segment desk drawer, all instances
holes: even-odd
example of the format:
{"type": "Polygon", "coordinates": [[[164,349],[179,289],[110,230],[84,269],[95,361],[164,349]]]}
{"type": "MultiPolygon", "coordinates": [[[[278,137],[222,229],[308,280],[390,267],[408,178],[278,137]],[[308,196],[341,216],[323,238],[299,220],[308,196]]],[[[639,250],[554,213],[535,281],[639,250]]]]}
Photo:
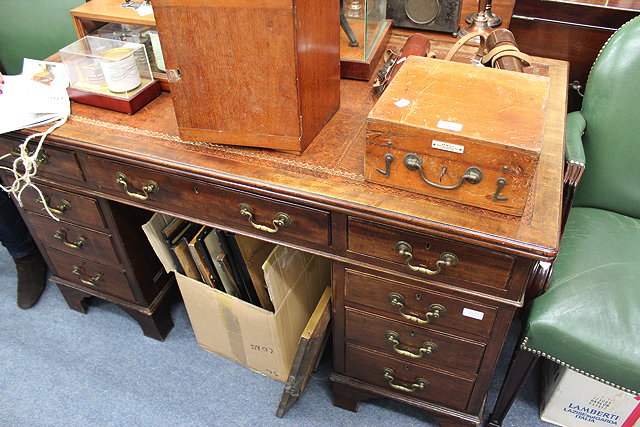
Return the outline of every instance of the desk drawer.
{"type": "Polygon", "coordinates": [[[134,167],[89,156],[87,160],[88,169],[92,171],[89,179],[99,190],[126,199],[139,202],[144,206],[155,207],[177,213],[196,217],[200,219],[285,241],[290,240],[324,246],[329,246],[330,227],[329,212],[258,196],[224,187],[134,167]],[[276,228],[274,222],[281,212],[290,218],[290,224],[276,228]],[[241,214],[241,204],[247,205],[252,212],[251,217],[241,214]],[[154,191],[145,193],[144,187],[149,186],[152,180],[155,184],[154,191]],[[117,175],[123,180],[129,181],[127,185],[117,182],[117,175]],[[270,228],[272,233],[265,229],[270,228]],[[250,220],[256,225],[252,226],[250,220]]]}
{"type": "Polygon", "coordinates": [[[430,236],[385,226],[353,218],[349,218],[348,250],[353,253],[361,254],[384,266],[422,278],[443,282],[456,282],[465,281],[502,290],[506,289],[514,262],[514,257],[480,248],[430,236]],[[437,262],[445,257],[445,254],[454,254],[458,262],[453,266],[442,266],[437,274],[414,271],[406,264],[408,259],[412,266],[425,268],[433,272],[437,271],[437,262]],[[405,242],[405,254],[399,254],[400,242],[405,242]],[[406,251],[410,247],[411,257],[406,251]]]}
{"type": "MultiPolygon", "coordinates": [[[[101,213],[96,199],[69,192],[44,185],[38,183],[38,187],[42,192],[49,208],[55,209],[55,215],[63,221],[86,226],[95,229],[106,230],[107,226],[101,213]]],[[[24,191],[22,199],[25,210],[46,215],[47,215],[39,195],[34,189],[30,188],[24,191]]]]}
{"type": "Polygon", "coordinates": [[[109,235],[78,226],[56,221],[49,217],[29,213],[25,217],[31,231],[39,241],[50,247],[65,251],[81,257],[85,257],[101,263],[120,268],[120,261],[117,255],[112,241],[109,235]]]}
{"type": "Polygon", "coordinates": [[[51,248],[47,248],[47,254],[53,265],[56,275],[61,278],[85,288],[95,294],[106,294],[127,300],[131,302],[136,302],[124,272],[113,268],[60,251],[51,248]]]}
{"type": "MultiPolygon", "coordinates": [[[[84,182],[84,176],[81,170],[76,154],[72,151],[56,148],[45,144],[41,149],[38,158],[38,168],[37,177],[51,178],[65,182],[84,182]]],[[[0,156],[9,153],[16,153],[22,141],[14,139],[0,137],[0,156]]],[[[14,154],[0,161],[0,165],[11,167],[18,154],[14,154]]],[[[37,142],[30,142],[29,145],[30,150],[34,150],[37,146],[37,142]]]]}
{"type": "Polygon", "coordinates": [[[347,375],[405,396],[425,400],[459,410],[465,409],[475,381],[412,364],[365,350],[361,348],[347,344],[346,349],[346,369],[347,375]],[[422,381],[422,389],[417,387],[422,381]]]}
{"type": "Polygon", "coordinates": [[[417,326],[443,331],[460,331],[484,337],[489,337],[496,315],[497,309],[492,307],[429,290],[426,286],[421,288],[399,283],[351,270],[345,270],[345,296],[346,306],[350,303],[373,308],[393,320],[397,320],[417,326]],[[439,312],[438,317],[434,316],[435,312],[439,312]]]}
{"type": "Polygon", "coordinates": [[[365,346],[401,360],[423,366],[431,366],[456,372],[460,371],[473,374],[477,372],[485,350],[485,345],[480,343],[426,329],[410,326],[366,313],[346,308],[346,330],[345,334],[348,341],[361,346],[365,346]]]}

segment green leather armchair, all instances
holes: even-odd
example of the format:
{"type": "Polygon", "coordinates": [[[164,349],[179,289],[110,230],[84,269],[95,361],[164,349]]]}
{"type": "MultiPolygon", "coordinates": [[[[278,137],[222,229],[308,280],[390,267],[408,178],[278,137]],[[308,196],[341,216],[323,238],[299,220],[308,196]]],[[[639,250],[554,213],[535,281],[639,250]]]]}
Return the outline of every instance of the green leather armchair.
{"type": "Polygon", "coordinates": [[[591,69],[581,111],[570,113],[567,117],[566,150],[565,199],[568,215],[557,259],[554,264],[546,292],[530,303],[524,317],[521,343],[516,350],[489,422],[489,426],[500,426],[522,383],[541,356],[627,392],[640,394],[640,16],[623,25],[603,47],[591,69]],[[579,180],[572,206],[569,211],[574,188],[579,180]],[[584,175],[580,176],[586,160],[584,175]]]}

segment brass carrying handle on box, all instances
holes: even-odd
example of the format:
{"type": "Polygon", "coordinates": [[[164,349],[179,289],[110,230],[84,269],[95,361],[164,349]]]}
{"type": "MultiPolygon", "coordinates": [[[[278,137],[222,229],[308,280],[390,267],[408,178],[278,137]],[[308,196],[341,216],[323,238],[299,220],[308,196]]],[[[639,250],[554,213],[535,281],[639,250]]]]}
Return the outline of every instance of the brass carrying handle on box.
{"type": "Polygon", "coordinates": [[[395,372],[390,368],[385,367],[383,370],[384,377],[392,388],[405,392],[412,393],[418,390],[422,390],[426,388],[429,384],[427,380],[423,378],[416,378],[414,382],[408,386],[403,385],[394,383],[395,379],[395,372]]]}
{"type": "Polygon", "coordinates": [[[422,319],[414,315],[410,314],[404,312],[404,297],[397,293],[393,292],[388,295],[389,302],[392,307],[396,308],[402,317],[410,321],[412,321],[418,324],[427,324],[436,319],[446,314],[444,306],[437,304],[431,304],[428,311],[425,314],[425,319],[422,319]]]}
{"type": "Polygon", "coordinates": [[[56,238],[62,241],[62,243],[69,247],[76,249],[80,248],[85,243],[87,239],[83,236],[80,236],[76,242],[71,242],[67,240],[67,235],[65,230],[63,229],[58,229],[54,234],[54,238],[56,238]]]}
{"type": "Polygon", "coordinates": [[[47,207],[52,212],[57,215],[60,215],[67,211],[71,209],[72,207],[70,202],[64,199],[61,200],[59,205],[57,206],[59,207],[53,207],[49,205],[47,196],[45,196],[45,199],[39,198],[38,197],[37,202],[41,203],[47,207]]]}
{"type": "Polygon", "coordinates": [[[240,211],[241,216],[247,216],[250,224],[256,229],[267,232],[271,233],[275,233],[282,227],[289,226],[292,222],[290,216],[285,213],[281,212],[276,214],[276,218],[272,221],[273,227],[269,227],[264,225],[258,224],[253,221],[254,210],[253,207],[246,203],[242,203],[239,205],[240,211]]]}
{"type": "Polygon", "coordinates": [[[400,337],[399,333],[391,330],[387,331],[385,335],[388,341],[393,345],[392,347],[395,352],[403,356],[409,357],[415,359],[419,359],[426,355],[432,354],[437,351],[437,345],[432,342],[423,342],[421,346],[416,353],[408,350],[397,348],[400,344],[400,337]]]}
{"type": "Polygon", "coordinates": [[[456,189],[462,185],[466,181],[472,184],[476,184],[481,182],[483,175],[481,170],[477,167],[469,167],[461,178],[458,183],[451,185],[445,185],[436,183],[429,180],[424,174],[422,167],[422,161],[416,154],[410,153],[405,156],[404,161],[405,167],[411,171],[418,170],[422,180],[426,183],[432,186],[440,189],[449,190],[456,189]]]}
{"type": "Polygon", "coordinates": [[[457,256],[450,252],[444,252],[440,255],[440,259],[436,263],[436,270],[431,270],[422,266],[415,266],[410,263],[413,258],[412,247],[407,241],[398,241],[396,244],[396,249],[400,255],[406,257],[405,264],[409,269],[415,272],[430,275],[436,275],[440,273],[442,266],[453,267],[457,265],[459,261],[457,256]]]}
{"type": "Polygon", "coordinates": [[[77,276],[82,283],[91,286],[96,286],[98,281],[103,278],[103,274],[98,272],[88,279],[85,279],[81,276],[90,276],[86,272],[83,267],[76,265],[72,265],[72,273],[77,276]]]}
{"type": "Polygon", "coordinates": [[[137,192],[132,192],[128,190],[129,183],[129,179],[125,174],[121,172],[116,172],[116,183],[122,186],[123,190],[125,191],[128,196],[141,200],[147,200],[151,194],[159,191],[159,187],[157,183],[153,180],[149,180],[146,186],[142,187],[140,191],[144,194],[140,194],[137,192]]]}

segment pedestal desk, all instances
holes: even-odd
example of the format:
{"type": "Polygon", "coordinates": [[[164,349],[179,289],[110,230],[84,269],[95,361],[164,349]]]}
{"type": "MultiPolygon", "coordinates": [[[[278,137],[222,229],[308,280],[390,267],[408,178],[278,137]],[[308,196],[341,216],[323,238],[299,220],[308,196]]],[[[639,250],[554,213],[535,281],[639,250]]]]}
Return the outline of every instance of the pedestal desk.
{"type": "MultiPolygon", "coordinates": [[[[481,422],[489,381],[515,311],[522,306],[526,288],[536,285],[541,263],[553,261],[559,247],[567,69],[565,62],[537,58],[531,72],[550,76],[552,81],[545,137],[534,188],[522,218],[499,214],[364,182],[363,175],[365,117],[374,103],[366,82],[342,80],[340,110],[301,156],[270,151],[179,141],[170,96],[165,93],[132,116],[73,103],[69,121],[46,140],[38,181],[46,202],[57,209],[62,220],[58,223],[45,216],[33,192],[26,196],[23,214],[70,308],[85,312],[84,299],[93,295],[117,304],[137,319],[146,335],[162,340],[172,325],[167,306],[172,288],[138,226],[156,211],[325,256],[333,259],[333,404],[355,411],[358,401],[376,396],[389,397],[430,411],[441,424],[473,425],[481,422]],[[443,267],[439,275],[427,276],[409,270],[407,257],[396,250],[397,241],[410,242],[414,263],[433,269],[442,252],[454,252],[460,261],[455,267],[443,267]],[[289,214],[293,223],[271,234],[254,228],[240,212],[240,202],[254,207],[254,222],[269,225],[279,211],[289,214]]],[[[20,143],[24,133],[0,135],[0,151],[7,152],[20,143]]],[[[438,43],[431,45],[442,58],[438,43]]]]}

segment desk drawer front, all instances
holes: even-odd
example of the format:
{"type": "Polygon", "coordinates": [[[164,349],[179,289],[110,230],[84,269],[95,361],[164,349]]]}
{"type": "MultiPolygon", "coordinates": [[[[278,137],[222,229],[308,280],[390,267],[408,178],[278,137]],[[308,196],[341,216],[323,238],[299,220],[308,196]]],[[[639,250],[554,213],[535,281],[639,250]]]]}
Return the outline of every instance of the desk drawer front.
{"type": "Polygon", "coordinates": [[[74,283],[95,293],[103,293],[127,300],[132,302],[136,302],[128,283],[126,276],[122,271],[60,251],[51,248],[47,248],[47,253],[52,263],[57,276],[70,282],[74,283]]]}
{"type": "Polygon", "coordinates": [[[377,310],[392,319],[408,323],[414,326],[426,327],[444,331],[461,331],[484,337],[489,337],[496,314],[497,308],[483,305],[477,303],[432,291],[398,283],[388,280],[347,269],[345,273],[345,298],[346,302],[366,306],[377,310]]]}
{"type": "Polygon", "coordinates": [[[139,202],[146,206],[156,207],[187,215],[191,215],[215,223],[233,227],[284,241],[293,240],[324,246],[329,246],[329,212],[257,196],[251,194],[193,180],[141,169],[101,159],[90,157],[87,162],[93,174],[90,179],[99,190],[126,199],[139,202]],[[283,212],[288,219],[281,221],[283,212]]]}
{"type": "MultiPolygon", "coordinates": [[[[81,170],[76,154],[71,151],[52,147],[44,144],[39,153],[38,169],[37,176],[48,178],[53,178],[60,181],[69,182],[84,182],[84,176],[81,170]]],[[[0,156],[9,153],[18,153],[19,147],[22,141],[0,137],[0,156]]],[[[13,161],[17,158],[17,154],[14,154],[0,161],[0,164],[7,167],[12,167],[13,161]]],[[[37,145],[34,141],[29,143],[30,152],[35,149],[37,145]]]]}
{"type": "Polygon", "coordinates": [[[444,405],[457,410],[465,409],[475,381],[438,371],[418,366],[362,349],[348,344],[346,352],[346,367],[348,375],[355,378],[378,386],[393,392],[399,393],[408,397],[417,398],[444,405]]]}
{"type": "Polygon", "coordinates": [[[401,360],[423,366],[430,366],[438,368],[475,374],[478,370],[484,353],[485,345],[472,341],[437,332],[432,330],[413,327],[366,313],[347,308],[346,313],[346,336],[347,340],[361,346],[365,346],[401,360]]]}
{"type": "MultiPolygon", "coordinates": [[[[57,189],[39,183],[38,187],[42,192],[48,206],[53,209],[56,216],[63,221],[87,226],[91,228],[105,230],[107,226],[100,212],[96,199],[57,189]]],[[[42,201],[38,193],[30,187],[25,192],[22,199],[24,204],[24,209],[31,212],[47,215],[42,201]]]]}
{"type": "Polygon", "coordinates": [[[49,217],[32,214],[27,214],[25,218],[29,225],[32,232],[38,240],[48,246],[71,253],[77,256],[84,257],[109,265],[116,267],[120,267],[120,261],[117,255],[113,244],[109,235],[98,232],[85,228],[61,222],[57,222],[49,217]]]}
{"type": "Polygon", "coordinates": [[[429,236],[355,219],[349,218],[348,251],[382,260],[384,265],[399,271],[436,281],[449,282],[462,280],[502,290],[506,289],[514,261],[513,257],[479,248],[429,236]],[[455,256],[456,262],[453,266],[441,265],[438,272],[439,260],[445,261],[451,253],[455,256]],[[431,272],[413,271],[407,264],[407,260],[412,266],[426,268],[431,272]],[[401,247],[406,250],[402,255],[399,251],[401,247]]]}

